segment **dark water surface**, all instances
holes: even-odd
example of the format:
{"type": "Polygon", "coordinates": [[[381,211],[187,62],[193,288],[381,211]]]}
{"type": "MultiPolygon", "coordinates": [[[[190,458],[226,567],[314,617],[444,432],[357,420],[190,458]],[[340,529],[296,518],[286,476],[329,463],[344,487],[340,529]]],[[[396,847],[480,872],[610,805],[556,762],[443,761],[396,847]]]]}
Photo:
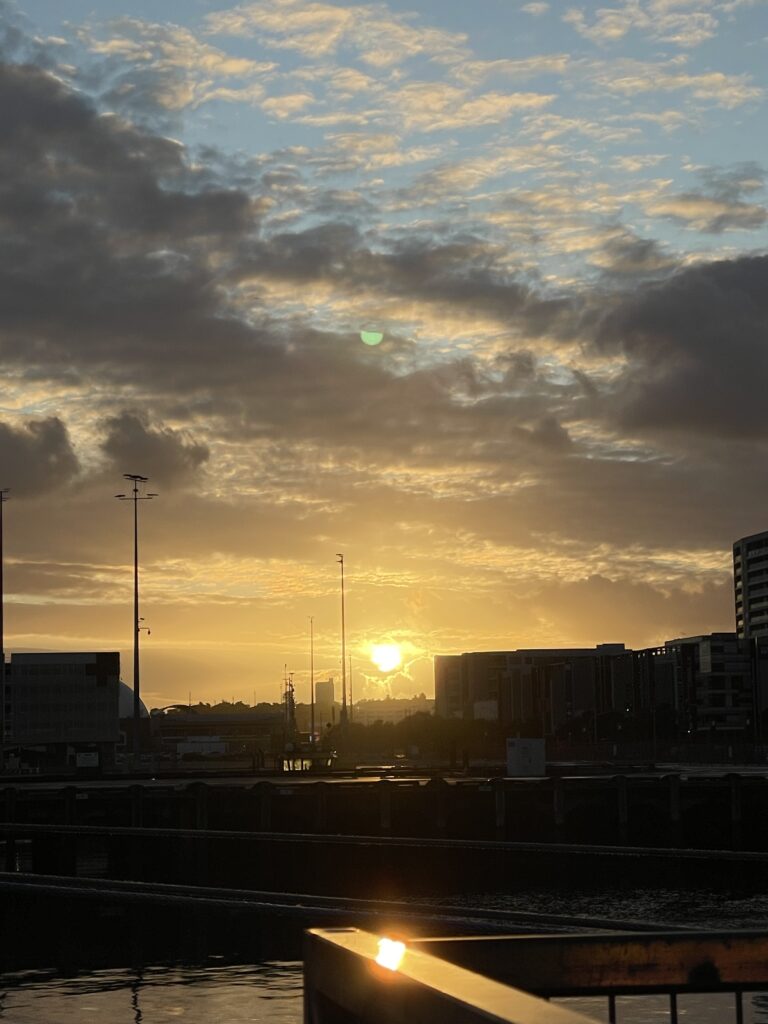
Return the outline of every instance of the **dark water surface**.
{"type": "Polygon", "coordinates": [[[300,962],[272,962],[250,966],[182,966],[146,968],[139,973],[129,970],[105,970],[64,978],[49,972],[28,972],[12,976],[0,976],[0,1021],[10,1024],[169,1024],[244,1024],[250,1022],[277,1024],[298,1024],[302,1014],[302,976],[300,962]]]}
{"type": "MultiPolygon", "coordinates": [[[[247,1022],[278,1024],[300,1024],[302,1017],[302,966],[296,961],[271,961],[250,965],[228,965],[214,959],[204,966],[154,966],[141,970],[100,970],[65,978],[52,971],[34,971],[0,976],[0,1023],[5,1024],[169,1024],[243,1024],[247,1022]]],[[[455,906],[626,920],[688,926],[708,932],[748,928],[768,931],[768,895],[694,893],[663,889],[615,891],[529,891],[523,895],[472,893],[449,901],[455,906]]],[[[732,994],[681,996],[678,1003],[678,1020],[692,1024],[728,1024],[736,1019],[732,994]]],[[[670,1019],[668,999],[663,996],[623,997],[616,1002],[620,1024],[662,1024],[670,1019]]],[[[744,996],[744,1024],[768,1024],[768,993],[744,996]]],[[[575,1000],[559,1000],[597,1021],[607,1021],[607,1001],[601,997],[575,1000]]]]}

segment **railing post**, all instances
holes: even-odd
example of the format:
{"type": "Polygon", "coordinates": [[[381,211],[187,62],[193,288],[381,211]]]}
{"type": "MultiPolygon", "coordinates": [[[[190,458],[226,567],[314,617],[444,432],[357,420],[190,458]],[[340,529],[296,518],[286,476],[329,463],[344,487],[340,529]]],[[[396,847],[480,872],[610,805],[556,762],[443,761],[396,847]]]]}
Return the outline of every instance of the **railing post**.
{"type": "Polygon", "coordinates": [[[625,775],[616,776],[618,821],[619,836],[621,843],[626,843],[628,832],[628,811],[627,778],[625,775]]]}
{"type": "Polygon", "coordinates": [[[63,789],[64,807],[64,824],[73,825],[77,824],[77,788],[74,786],[68,786],[63,789]]]}
{"type": "Polygon", "coordinates": [[[321,781],[314,783],[316,800],[315,803],[315,828],[317,833],[324,833],[327,829],[327,811],[328,789],[328,783],[321,781]]]}
{"type": "Polygon", "coordinates": [[[503,779],[495,779],[493,783],[494,803],[494,822],[497,838],[503,839],[506,833],[506,785],[503,779]]]}
{"type": "MultiPolygon", "coordinates": [[[[16,872],[16,843],[15,836],[10,832],[6,832],[5,839],[5,871],[10,872],[16,872]]],[[[16,803],[17,791],[16,787],[8,787],[5,796],[5,822],[10,823],[15,822],[16,816],[16,803]]]]}
{"type": "Polygon", "coordinates": [[[434,820],[437,831],[440,835],[444,834],[447,826],[447,799],[449,787],[449,783],[442,777],[436,778],[430,780],[425,787],[429,795],[428,800],[433,801],[434,809],[434,820]]]}
{"type": "Polygon", "coordinates": [[[669,800],[669,815],[673,840],[673,844],[679,845],[682,837],[681,820],[681,781],[679,775],[670,775],[668,778],[669,800]]]}
{"type": "Polygon", "coordinates": [[[272,782],[264,781],[257,784],[256,788],[259,794],[259,830],[266,832],[271,831],[271,820],[272,822],[271,808],[273,789],[272,782]]]}
{"type": "Polygon", "coordinates": [[[388,834],[391,832],[392,812],[392,783],[385,779],[381,779],[377,784],[379,796],[379,820],[380,830],[382,834],[388,834]]]}
{"type": "Polygon", "coordinates": [[[208,825],[208,787],[206,783],[202,782],[196,782],[193,789],[195,802],[195,828],[205,830],[208,825]]]}
{"type": "Polygon", "coordinates": [[[736,773],[729,773],[727,777],[729,781],[730,803],[731,845],[732,849],[737,850],[741,848],[742,830],[742,795],[741,788],[742,780],[740,775],[736,773]]]}
{"type": "Polygon", "coordinates": [[[555,826],[558,833],[562,832],[566,818],[566,795],[564,778],[556,777],[553,781],[553,817],[555,826]]]}
{"type": "Polygon", "coordinates": [[[142,827],[143,823],[143,805],[144,787],[140,785],[132,785],[130,788],[131,812],[131,827],[142,827]]]}

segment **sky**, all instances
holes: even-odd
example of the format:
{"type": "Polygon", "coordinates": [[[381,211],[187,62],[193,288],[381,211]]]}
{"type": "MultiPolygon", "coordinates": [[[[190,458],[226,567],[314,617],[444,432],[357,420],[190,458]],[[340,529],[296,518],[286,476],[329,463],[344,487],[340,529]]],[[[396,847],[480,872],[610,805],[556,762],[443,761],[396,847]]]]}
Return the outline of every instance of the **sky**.
{"type": "Polygon", "coordinates": [[[278,700],[286,665],[300,701],[308,699],[310,615],[314,623],[316,677],[340,676],[340,551],[345,557],[347,641],[355,699],[433,692],[432,657],[443,652],[623,642],[634,648],[733,626],[731,543],[768,527],[768,204],[768,0],[613,0],[613,4],[462,0],[354,3],[294,0],[122,2],[115,0],[0,0],[0,372],[0,486],[12,490],[4,511],[6,650],[120,650],[131,683],[133,532],[122,473],[142,473],[158,497],[139,506],[142,616],[142,695],[150,707],[186,700],[278,700]],[[371,647],[397,644],[403,663],[385,672],[371,662],[371,647]]]}

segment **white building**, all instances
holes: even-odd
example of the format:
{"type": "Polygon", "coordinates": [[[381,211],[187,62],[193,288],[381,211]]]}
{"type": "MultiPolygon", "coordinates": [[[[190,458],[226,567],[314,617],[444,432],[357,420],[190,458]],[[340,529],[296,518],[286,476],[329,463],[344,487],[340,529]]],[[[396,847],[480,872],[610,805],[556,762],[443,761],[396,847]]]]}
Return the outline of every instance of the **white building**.
{"type": "Polygon", "coordinates": [[[768,637],[768,531],[738,539],[733,545],[734,587],[736,630],[738,637],[748,639],[760,637],[768,637]]]}

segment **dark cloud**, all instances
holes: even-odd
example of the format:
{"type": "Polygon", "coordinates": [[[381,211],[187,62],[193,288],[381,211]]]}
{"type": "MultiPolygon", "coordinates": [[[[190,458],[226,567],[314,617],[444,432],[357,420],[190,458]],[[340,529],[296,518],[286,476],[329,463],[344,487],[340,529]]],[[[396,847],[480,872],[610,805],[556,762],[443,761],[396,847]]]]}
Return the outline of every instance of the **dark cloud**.
{"type": "Polygon", "coordinates": [[[137,472],[136,467],[140,467],[140,473],[159,483],[174,483],[189,477],[208,460],[210,453],[208,447],[189,438],[182,432],[167,427],[150,425],[139,415],[126,412],[109,419],[105,424],[107,435],[100,445],[118,472],[137,472]]]}
{"type": "Polygon", "coordinates": [[[0,421],[0,467],[2,471],[2,486],[11,488],[15,495],[26,496],[51,491],[71,481],[79,471],[79,463],[71,444],[66,428],[59,418],[51,417],[47,419],[27,422],[24,426],[16,427],[0,421]]]}
{"type": "Polygon", "coordinates": [[[624,429],[674,429],[721,436],[760,438],[768,437],[768,421],[765,416],[765,396],[768,377],[768,256],[748,256],[696,266],[678,272],[663,282],[647,286],[618,302],[599,324],[595,338],[601,352],[621,351],[629,363],[616,392],[614,414],[624,429]]]}
{"type": "Polygon", "coordinates": [[[718,234],[728,230],[754,230],[763,227],[768,220],[768,210],[765,206],[750,200],[765,187],[766,171],[754,161],[729,167],[712,167],[699,170],[698,176],[702,183],[702,188],[671,195],[654,201],[650,206],[651,211],[669,219],[707,233],[718,234]]]}
{"type": "Polygon", "coordinates": [[[608,240],[602,248],[595,262],[609,274],[625,276],[641,276],[658,275],[660,271],[669,270],[676,263],[656,240],[638,237],[628,232],[623,232],[608,240]]]}

